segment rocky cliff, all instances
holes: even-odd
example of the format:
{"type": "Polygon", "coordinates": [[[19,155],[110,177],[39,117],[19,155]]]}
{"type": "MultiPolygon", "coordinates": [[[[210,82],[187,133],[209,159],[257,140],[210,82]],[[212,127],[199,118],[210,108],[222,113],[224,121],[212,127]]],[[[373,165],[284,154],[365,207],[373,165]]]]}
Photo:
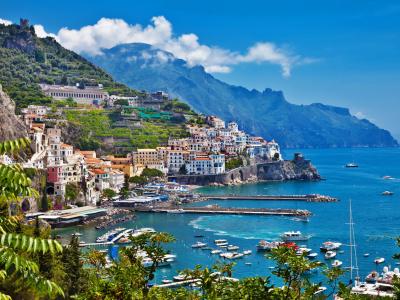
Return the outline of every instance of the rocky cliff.
{"type": "Polygon", "coordinates": [[[2,86],[0,84],[0,141],[8,140],[13,139],[19,138],[27,136],[27,130],[24,124],[15,114],[15,104],[13,100],[2,90],[2,86]]]}
{"type": "Polygon", "coordinates": [[[181,184],[200,185],[198,186],[211,185],[228,185],[262,181],[276,181],[299,180],[320,180],[321,178],[316,168],[312,165],[310,161],[306,159],[299,153],[294,156],[293,160],[289,160],[272,162],[260,163],[253,165],[237,168],[229,171],[223,174],[213,175],[178,175],[168,177],[169,181],[175,181],[181,184]]]}

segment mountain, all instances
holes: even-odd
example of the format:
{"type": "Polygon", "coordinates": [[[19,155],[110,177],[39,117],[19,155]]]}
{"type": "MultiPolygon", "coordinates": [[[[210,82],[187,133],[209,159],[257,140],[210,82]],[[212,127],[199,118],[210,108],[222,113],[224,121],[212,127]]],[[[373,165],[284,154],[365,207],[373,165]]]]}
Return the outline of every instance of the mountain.
{"type": "Polygon", "coordinates": [[[185,101],[199,112],[206,114],[214,114],[226,120],[235,120],[244,129],[255,135],[260,135],[268,139],[275,138],[283,147],[290,148],[323,147],[373,147],[398,146],[397,142],[388,131],[381,129],[365,119],[361,120],[351,115],[348,109],[316,103],[309,105],[296,105],[288,102],[281,91],[274,91],[268,88],[261,92],[256,90],[249,90],[243,87],[230,85],[213,77],[200,66],[189,67],[184,60],[175,58],[172,54],[146,44],[135,43],[120,45],[110,49],[104,49],[102,55],[87,58],[95,64],[103,68],[117,80],[124,83],[133,88],[153,91],[162,90],[185,101]]]}

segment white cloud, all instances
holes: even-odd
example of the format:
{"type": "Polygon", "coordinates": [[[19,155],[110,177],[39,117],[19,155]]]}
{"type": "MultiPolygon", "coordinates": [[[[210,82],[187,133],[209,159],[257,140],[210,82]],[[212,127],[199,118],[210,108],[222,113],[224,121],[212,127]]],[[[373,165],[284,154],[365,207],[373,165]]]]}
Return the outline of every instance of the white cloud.
{"type": "MultiPolygon", "coordinates": [[[[90,55],[101,55],[104,48],[108,49],[120,44],[129,43],[146,43],[163,50],[170,52],[176,57],[185,60],[189,66],[201,65],[205,67],[206,71],[217,73],[226,73],[231,71],[232,66],[242,63],[268,63],[280,66],[283,76],[290,76],[293,66],[312,62],[310,58],[305,58],[293,54],[285,50],[270,42],[259,42],[248,48],[247,52],[243,54],[223,48],[201,44],[197,35],[193,33],[184,34],[177,36],[173,34],[172,24],[163,16],[158,16],[151,19],[152,23],[144,27],[139,24],[129,24],[121,19],[117,19],[101,18],[96,24],[84,26],[79,29],[72,29],[64,28],[60,29],[56,35],[52,35],[65,47],[79,53],[86,53],[90,55]]],[[[48,35],[42,25],[36,25],[35,28],[39,36],[48,35]]],[[[168,61],[168,57],[162,57],[158,56],[160,63],[168,61]]]]}
{"type": "Polygon", "coordinates": [[[0,18],[0,24],[9,25],[13,24],[12,23],[11,21],[4,19],[0,18]]]}
{"type": "Polygon", "coordinates": [[[363,112],[359,111],[357,112],[353,115],[359,119],[365,119],[367,118],[365,114],[363,112]]]}
{"type": "Polygon", "coordinates": [[[56,35],[49,33],[47,33],[42,25],[34,25],[35,32],[38,37],[43,38],[49,36],[55,38],[56,38],[56,35]]]}

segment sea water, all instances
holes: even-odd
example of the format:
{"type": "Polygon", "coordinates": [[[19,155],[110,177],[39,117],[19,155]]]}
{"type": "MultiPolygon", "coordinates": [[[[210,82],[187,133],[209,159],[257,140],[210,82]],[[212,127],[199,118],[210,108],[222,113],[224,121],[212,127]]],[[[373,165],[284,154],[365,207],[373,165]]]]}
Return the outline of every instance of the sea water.
{"type": "MultiPolygon", "coordinates": [[[[206,194],[226,194],[249,195],[307,194],[318,193],[338,198],[340,202],[322,203],[286,201],[236,200],[212,200],[194,205],[218,204],[219,206],[308,209],[312,214],[307,223],[300,219],[292,217],[264,216],[174,214],[158,214],[138,213],[136,220],[116,225],[129,228],[152,227],[159,231],[170,232],[177,240],[166,247],[177,256],[177,260],[169,267],[162,268],[157,272],[156,281],[159,282],[163,279],[170,279],[180,270],[196,267],[194,265],[211,266],[221,259],[216,255],[211,255],[210,251],[190,248],[199,239],[215,249],[214,240],[224,238],[231,244],[240,246],[240,250],[253,250],[251,255],[235,261],[234,276],[240,278],[251,276],[270,276],[273,262],[265,258],[265,253],[257,253],[256,246],[260,239],[277,240],[284,231],[298,230],[312,237],[307,242],[298,242],[319,253],[318,260],[330,264],[319,251],[320,243],[330,240],[341,242],[344,253],[338,253],[336,259],[343,261],[343,267],[350,266],[350,248],[345,245],[349,243],[349,204],[351,199],[352,205],[359,272],[362,278],[372,270],[381,271],[386,264],[396,268],[396,263],[392,258],[393,254],[400,251],[396,244],[396,237],[400,235],[400,149],[395,148],[369,149],[333,149],[305,150],[301,151],[317,168],[324,180],[316,182],[297,181],[248,184],[225,187],[205,187],[198,190],[206,194]],[[385,257],[386,263],[377,266],[373,262],[376,257],[385,257]],[[347,162],[357,162],[359,168],[344,168],[347,162]],[[394,196],[382,196],[381,193],[386,190],[394,192],[394,196]],[[383,179],[383,176],[390,176],[394,179],[383,179]],[[204,238],[196,238],[195,235],[204,235],[204,238]],[[369,257],[364,257],[363,253],[370,253],[369,257]]],[[[60,230],[66,235],[79,230],[83,234],[82,239],[87,242],[94,242],[96,237],[108,230],[95,230],[94,228],[80,227],[60,230]]],[[[285,158],[291,158],[296,151],[284,151],[285,158]]],[[[321,279],[321,273],[313,275],[316,281],[321,279]]]]}

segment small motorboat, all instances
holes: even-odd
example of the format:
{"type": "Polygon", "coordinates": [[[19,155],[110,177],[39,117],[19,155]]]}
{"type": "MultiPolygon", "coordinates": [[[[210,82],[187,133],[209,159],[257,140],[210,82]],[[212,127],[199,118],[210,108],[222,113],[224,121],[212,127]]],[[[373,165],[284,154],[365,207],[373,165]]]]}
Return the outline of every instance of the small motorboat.
{"type": "Polygon", "coordinates": [[[358,166],[356,163],[352,162],[353,163],[348,163],[344,166],[347,168],[357,168],[358,166]]]}
{"type": "Polygon", "coordinates": [[[299,231],[287,231],[289,232],[284,232],[281,236],[282,240],[285,241],[305,241],[309,239],[309,236],[305,235],[304,235],[299,231]]]}
{"type": "Polygon", "coordinates": [[[78,232],[74,232],[76,233],[73,233],[70,235],[75,236],[82,236],[82,234],[78,232]]]}
{"type": "Polygon", "coordinates": [[[190,246],[193,248],[202,248],[207,246],[207,244],[202,242],[197,242],[194,244],[190,246]]]}
{"type": "Polygon", "coordinates": [[[383,176],[382,178],[385,180],[390,180],[395,179],[391,176],[383,176]]]}
{"type": "Polygon", "coordinates": [[[222,253],[222,250],[218,249],[214,250],[213,251],[212,249],[211,254],[218,254],[222,253]]]}
{"type": "Polygon", "coordinates": [[[339,249],[342,245],[342,243],[338,242],[326,241],[328,242],[324,242],[320,248],[320,251],[323,252],[331,251],[339,249]]]}
{"type": "Polygon", "coordinates": [[[162,282],[164,284],[169,284],[173,282],[172,280],[167,279],[163,279],[162,282]]]}
{"type": "Polygon", "coordinates": [[[337,253],[334,251],[327,251],[325,254],[325,259],[334,259],[332,258],[336,257],[337,253]]]}
{"type": "Polygon", "coordinates": [[[245,265],[252,265],[252,263],[250,262],[246,262],[245,265]]]}
{"type": "Polygon", "coordinates": [[[314,259],[319,255],[317,253],[313,252],[314,253],[310,253],[306,256],[310,259],[314,259]]]}
{"type": "Polygon", "coordinates": [[[330,265],[333,267],[339,267],[344,263],[342,261],[338,260],[334,260],[332,264],[330,265]]]}
{"type": "Polygon", "coordinates": [[[213,242],[216,244],[224,244],[228,242],[226,239],[217,239],[213,242]]]}
{"type": "Polygon", "coordinates": [[[182,281],[190,278],[188,278],[188,277],[182,274],[180,274],[173,277],[174,282],[175,281],[182,281]]]}
{"type": "Polygon", "coordinates": [[[380,258],[376,258],[374,261],[375,264],[380,264],[384,262],[385,262],[385,258],[381,257],[380,258]]]}
{"type": "Polygon", "coordinates": [[[252,254],[252,250],[244,250],[243,253],[244,255],[248,255],[252,254]]]}
{"type": "Polygon", "coordinates": [[[365,257],[369,257],[370,254],[368,253],[364,253],[363,257],[364,256],[365,257]]]}
{"type": "Polygon", "coordinates": [[[386,191],[382,192],[382,195],[385,196],[390,196],[394,194],[393,192],[389,191],[386,191]]]}
{"type": "Polygon", "coordinates": [[[227,248],[228,251],[235,251],[239,249],[239,246],[229,245],[227,248]]]}

